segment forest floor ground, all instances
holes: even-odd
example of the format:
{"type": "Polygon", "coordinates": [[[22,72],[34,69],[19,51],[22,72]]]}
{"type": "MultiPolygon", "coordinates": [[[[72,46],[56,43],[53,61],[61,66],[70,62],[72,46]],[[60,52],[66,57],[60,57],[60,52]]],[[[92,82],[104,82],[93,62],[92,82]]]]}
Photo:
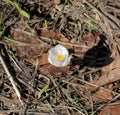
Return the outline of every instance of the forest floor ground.
{"type": "Polygon", "coordinates": [[[13,0],[0,0],[0,71],[0,115],[109,115],[119,115],[120,111],[120,0],[13,0]],[[58,44],[64,46],[69,52],[71,60],[70,64],[64,67],[56,67],[48,62],[48,51],[58,44]]]}

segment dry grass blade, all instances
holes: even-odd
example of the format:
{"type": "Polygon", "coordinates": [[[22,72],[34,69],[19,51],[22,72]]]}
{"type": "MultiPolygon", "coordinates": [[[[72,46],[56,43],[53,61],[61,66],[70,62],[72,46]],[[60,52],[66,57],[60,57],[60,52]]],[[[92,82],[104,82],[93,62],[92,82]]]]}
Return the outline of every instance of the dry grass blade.
{"type": "Polygon", "coordinates": [[[119,30],[120,26],[120,25],[119,25],[115,22],[113,21],[115,20],[112,20],[105,15],[104,12],[102,12],[95,7],[89,2],[87,0],[83,0],[85,4],[86,3],[87,4],[92,8],[100,15],[106,19],[109,23],[113,25],[114,28],[114,26],[117,27],[119,30]]]}

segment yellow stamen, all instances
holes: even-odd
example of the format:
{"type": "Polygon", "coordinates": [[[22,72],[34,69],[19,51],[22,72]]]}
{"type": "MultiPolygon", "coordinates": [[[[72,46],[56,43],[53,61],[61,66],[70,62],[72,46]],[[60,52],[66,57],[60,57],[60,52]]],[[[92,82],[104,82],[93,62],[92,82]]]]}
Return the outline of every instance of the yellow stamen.
{"type": "Polygon", "coordinates": [[[64,59],[62,55],[60,54],[59,54],[55,57],[59,60],[62,61],[64,59]]]}

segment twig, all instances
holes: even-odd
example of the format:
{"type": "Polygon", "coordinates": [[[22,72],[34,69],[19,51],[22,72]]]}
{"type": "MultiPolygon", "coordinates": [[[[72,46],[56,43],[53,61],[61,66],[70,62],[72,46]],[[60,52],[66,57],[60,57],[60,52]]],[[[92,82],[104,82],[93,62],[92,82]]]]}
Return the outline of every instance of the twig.
{"type": "Polygon", "coordinates": [[[51,39],[47,37],[41,37],[40,36],[41,40],[48,42],[58,43],[60,44],[72,46],[76,47],[74,46],[84,48],[88,49],[90,47],[83,44],[76,44],[67,42],[63,42],[55,39],[51,39]]]}
{"type": "Polygon", "coordinates": [[[13,87],[13,88],[15,91],[17,95],[19,100],[20,100],[21,104],[24,105],[21,99],[21,96],[19,91],[15,84],[15,83],[12,76],[9,71],[3,59],[1,53],[0,55],[0,60],[5,71],[13,87]]]}

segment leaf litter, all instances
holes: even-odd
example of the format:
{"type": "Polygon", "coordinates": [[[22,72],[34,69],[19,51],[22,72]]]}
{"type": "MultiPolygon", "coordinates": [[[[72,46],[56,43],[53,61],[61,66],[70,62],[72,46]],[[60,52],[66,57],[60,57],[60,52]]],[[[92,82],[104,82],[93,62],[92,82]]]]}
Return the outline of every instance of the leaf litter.
{"type": "Polygon", "coordinates": [[[105,1],[98,1],[94,0],[94,3],[90,0],[76,1],[78,0],[70,1],[56,1],[52,0],[42,1],[15,1],[17,5],[23,11],[27,12],[30,16],[29,21],[16,10],[14,8],[11,12],[12,7],[2,0],[1,2],[0,8],[2,12],[0,12],[1,20],[0,24],[2,33],[1,36],[1,54],[6,62],[10,72],[14,76],[14,80],[22,96],[21,100],[24,102],[24,106],[21,105],[6,74],[3,70],[2,64],[0,67],[0,72],[1,70],[0,79],[2,84],[0,88],[0,104],[1,102],[0,111],[1,114],[28,114],[39,114],[72,115],[76,114],[81,115],[89,115],[91,114],[106,115],[108,114],[115,115],[119,114],[120,84],[120,46],[119,19],[120,15],[118,11],[119,7],[119,1],[113,2],[109,0],[105,1]],[[59,68],[49,64],[48,59],[48,50],[58,44],[61,44],[67,48],[71,57],[71,64],[65,67],[61,67],[59,68]],[[7,10],[4,6],[9,6],[7,10]],[[9,12],[6,17],[5,12],[9,12]],[[3,25],[7,27],[2,29],[3,25]]]}

